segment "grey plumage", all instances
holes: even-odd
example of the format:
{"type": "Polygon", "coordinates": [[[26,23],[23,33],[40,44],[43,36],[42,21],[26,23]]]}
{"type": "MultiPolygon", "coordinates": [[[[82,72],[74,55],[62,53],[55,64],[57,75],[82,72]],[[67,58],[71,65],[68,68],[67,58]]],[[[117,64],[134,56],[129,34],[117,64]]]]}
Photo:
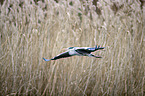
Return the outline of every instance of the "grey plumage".
{"type": "Polygon", "coordinates": [[[95,48],[85,47],[71,47],[67,48],[67,51],[60,54],[51,59],[47,59],[43,58],[45,61],[56,60],[62,58],[64,58],[74,56],[76,55],[81,56],[86,56],[98,58],[102,58],[102,57],[91,54],[91,52],[92,52],[106,48],[104,47],[96,46],[95,48]]]}

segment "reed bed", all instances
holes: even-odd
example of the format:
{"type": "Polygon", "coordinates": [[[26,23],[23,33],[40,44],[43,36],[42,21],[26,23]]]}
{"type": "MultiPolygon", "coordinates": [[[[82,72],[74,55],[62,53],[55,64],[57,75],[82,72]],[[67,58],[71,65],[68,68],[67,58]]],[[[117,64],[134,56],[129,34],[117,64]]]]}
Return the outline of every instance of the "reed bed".
{"type": "Polygon", "coordinates": [[[35,0],[5,0],[0,6],[0,55],[0,95],[5,96],[22,96],[20,95],[29,96],[109,96],[145,96],[145,24],[145,10],[142,2],[138,0],[125,0],[121,1],[117,0],[80,0],[42,0],[43,1],[35,0]],[[103,58],[99,59],[87,57],[82,57],[76,56],[69,58],[46,62],[42,58],[44,57],[49,59],[64,51],[63,48],[74,46],[83,47],[93,47],[96,45],[100,45],[106,47],[104,51],[98,51],[93,54],[102,56],[103,58]]]}

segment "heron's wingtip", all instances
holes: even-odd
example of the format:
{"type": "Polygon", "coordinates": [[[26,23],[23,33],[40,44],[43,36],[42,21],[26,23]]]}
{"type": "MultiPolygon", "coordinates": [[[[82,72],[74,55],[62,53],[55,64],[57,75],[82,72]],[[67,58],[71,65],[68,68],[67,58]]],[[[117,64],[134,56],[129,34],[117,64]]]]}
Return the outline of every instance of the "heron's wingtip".
{"type": "Polygon", "coordinates": [[[46,61],[50,61],[52,59],[48,59],[42,58],[46,61]]]}
{"type": "Polygon", "coordinates": [[[99,50],[100,49],[104,49],[106,47],[101,47],[98,45],[99,46],[96,45],[95,49],[99,50]]]}

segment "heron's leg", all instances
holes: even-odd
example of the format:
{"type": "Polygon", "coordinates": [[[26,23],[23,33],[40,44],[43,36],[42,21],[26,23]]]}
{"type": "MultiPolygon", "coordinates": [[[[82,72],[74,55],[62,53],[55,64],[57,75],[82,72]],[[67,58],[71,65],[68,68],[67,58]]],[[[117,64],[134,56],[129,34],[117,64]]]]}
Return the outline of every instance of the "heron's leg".
{"type": "Polygon", "coordinates": [[[103,57],[95,55],[92,54],[87,55],[90,57],[101,58],[103,57]]]}

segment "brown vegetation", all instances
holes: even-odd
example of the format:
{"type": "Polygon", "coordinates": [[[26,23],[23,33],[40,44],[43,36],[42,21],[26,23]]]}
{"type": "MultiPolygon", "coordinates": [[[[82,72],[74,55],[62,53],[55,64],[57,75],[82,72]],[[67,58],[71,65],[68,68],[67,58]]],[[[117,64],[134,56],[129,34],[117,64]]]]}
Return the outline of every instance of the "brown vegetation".
{"type": "Polygon", "coordinates": [[[128,1],[124,1],[106,0],[94,0],[96,3],[91,0],[86,1],[84,0],[59,0],[55,1],[51,0],[46,0],[35,2],[32,0],[5,0],[2,5],[0,5],[0,54],[0,95],[6,96],[7,95],[17,96],[21,95],[38,96],[47,96],[51,95],[56,96],[96,96],[112,95],[113,96],[121,95],[132,96],[138,95],[139,96],[144,96],[145,94],[145,30],[145,12],[141,9],[139,0],[128,1]],[[94,52],[96,53],[94,54],[101,55],[103,58],[99,59],[87,57],[83,57],[75,56],[70,58],[47,62],[42,59],[44,57],[49,59],[55,56],[61,52],[63,52],[63,48],[74,46],[85,47],[93,47],[96,45],[100,45],[107,48],[103,51],[94,52]]]}

